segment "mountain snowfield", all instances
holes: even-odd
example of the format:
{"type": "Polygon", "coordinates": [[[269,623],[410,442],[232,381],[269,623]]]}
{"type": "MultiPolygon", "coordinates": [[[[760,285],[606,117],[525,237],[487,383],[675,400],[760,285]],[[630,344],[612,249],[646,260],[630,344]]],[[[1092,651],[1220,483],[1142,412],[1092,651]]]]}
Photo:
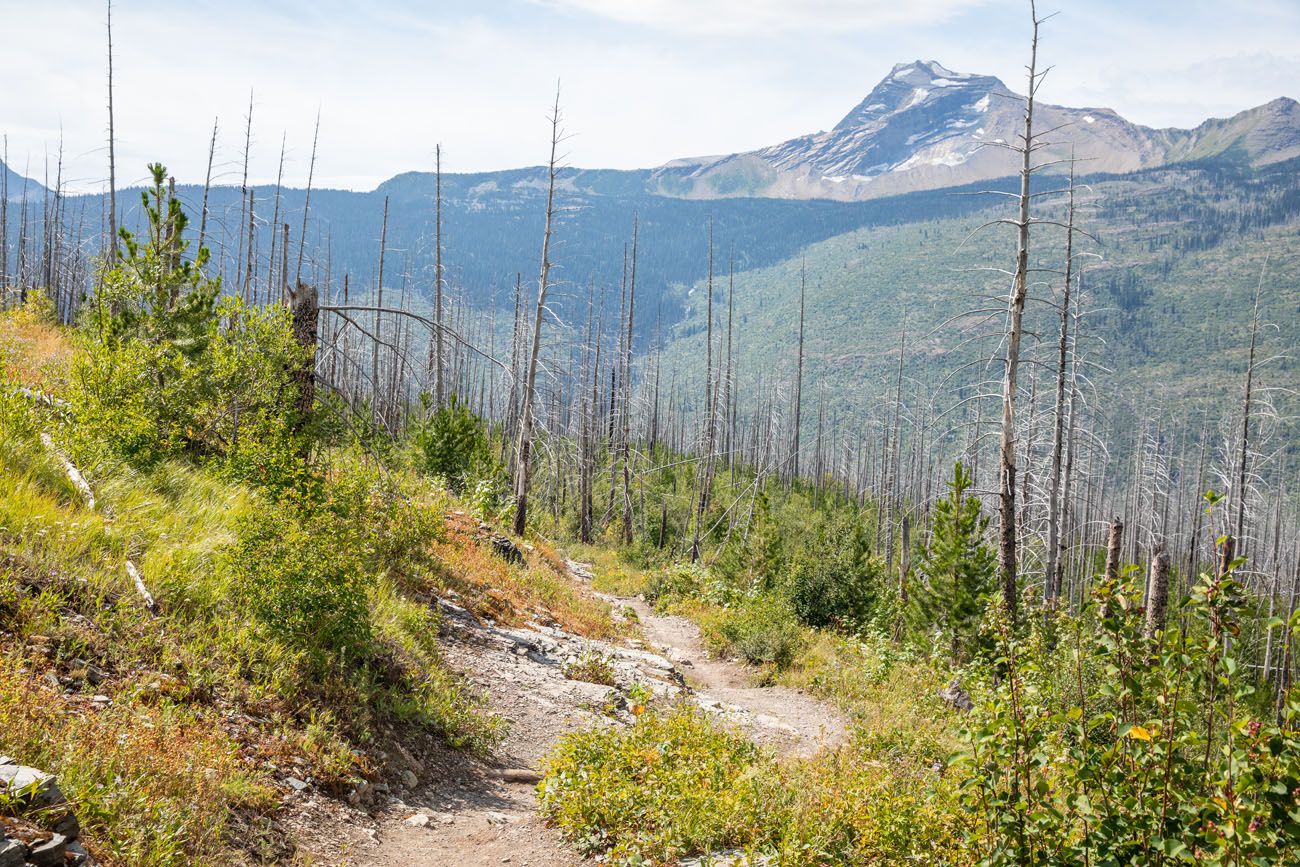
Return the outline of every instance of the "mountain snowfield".
{"type": "MultiPolygon", "coordinates": [[[[1006,147],[1017,143],[1023,128],[1024,99],[995,77],[955,72],[932,60],[900,64],[833,128],[747,153],[671,162],[653,172],[650,188],[657,193],[694,198],[714,198],[746,195],[798,199],[819,198],[852,201],[967,184],[1016,173],[1018,157],[1006,147]]],[[[1038,103],[1034,125],[1044,145],[1036,161],[1068,160],[1072,152],[1084,162],[1080,172],[1120,173],[1231,153],[1257,165],[1300,156],[1300,103],[1285,97],[1224,120],[1209,120],[1192,130],[1154,129],[1134,124],[1107,108],[1074,108],[1038,103]]]]}

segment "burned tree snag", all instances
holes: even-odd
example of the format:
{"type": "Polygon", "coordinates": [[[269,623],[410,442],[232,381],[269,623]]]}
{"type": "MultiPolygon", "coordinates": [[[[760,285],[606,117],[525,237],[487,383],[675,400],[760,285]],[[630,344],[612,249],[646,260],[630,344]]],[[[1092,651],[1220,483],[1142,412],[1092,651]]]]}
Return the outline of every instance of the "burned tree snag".
{"type": "Polygon", "coordinates": [[[315,400],[315,374],[318,346],[319,301],[316,287],[307,285],[299,281],[292,295],[292,327],[295,341],[305,350],[294,372],[294,379],[297,393],[295,426],[300,432],[309,420],[315,400]]]}
{"type": "Polygon", "coordinates": [[[1170,565],[1170,556],[1162,549],[1153,558],[1148,584],[1147,596],[1149,600],[1145,616],[1144,634],[1149,638],[1154,638],[1156,633],[1164,630],[1167,606],[1170,565]]]}

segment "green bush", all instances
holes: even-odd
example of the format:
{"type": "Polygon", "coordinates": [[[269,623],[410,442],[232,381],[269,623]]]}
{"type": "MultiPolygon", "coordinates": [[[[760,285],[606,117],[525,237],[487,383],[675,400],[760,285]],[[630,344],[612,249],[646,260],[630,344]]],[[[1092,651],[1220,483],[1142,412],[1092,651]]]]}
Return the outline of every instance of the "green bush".
{"type": "Polygon", "coordinates": [[[449,488],[457,493],[464,491],[474,476],[481,475],[483,470],[495,463],[486,426],[453,392],[445,405],[437,408],[417,430],[414,438],[422,469],[445,480],[449,488]]]}
{"type": "Polygon", "coordinates": [[[579,658],[571,662],[564,667],[564,674],[566,678],[600,685],[615,686],[615,675],[613,667],[609,659],[604,655],[592,650],[585,650],[579,658]]]}
{"type": "Polygon", "coordinates": [[[851,630],[865,624],[872,616],[885,579],[883,564],[871,557],[864,524],[854,516],[832,521],[822,527],[815,545],[793,562],[786,588],[796,615],[804,624],[815,627],[841,626],[851,630]]]}
{"type": "Polygon", "coordinates": [[[700,594],[705,585],[706,573],[701,567],[691,564],[680,563],[654,572],[647,583],[644,592],[646,600],[657,607],[664,607],[700,594]]]}
{"type": "Polygon", "coordinates": [[[764,831],[764,802],[761,775],[769,762],[745,736],[715,726],[698,711],[682,708],[667,713],[647,712],[629,729],[605,728],[566,735],[545,762],[545,779],[539,786],[542,814],[585,854],[606,853],[606,863],[621,865],[675,864],[678,858],[748,844],[764,831]]]}
{"type": "MultiPolygon", "coordinates": [[[[1204,575],[1190,596],[1186,629],[1152,637],[1143,633],[1142,590],[1130,580],[1101,582],[1095,592],[1098,616],[1066,622],[1062,642],[1069,655],[1046,653],[1037,626],[1026,635],[1011,626],[999,607],[990,620],[1003,673],[989,702],[977,708],[965,733],[965,800],[977,820],[970,839],[989,865],[1036,864],[1294,864],[1300,856],[1300,815],[1295,796],[1300,787],[1300,705],[1293,698],[1275,710],[1255,700],[1253,684],[1230,651],[1248,601],[1232,571],[1223,577],[1204,575]],[[1062,656],[1076,672],[1075,685],[1053,688],[1052,662],[1062,656]]],[[[1298,616],[1272,624],[1289,643],[1300,623],[1298,616]]]]}
{"type": "Polygon", "coordinates": [[[305,514],[295,506],[279,504],[252,511],[237,523],[237,539],[221,558],[220,567],[231,583],[232,601],[273,637],[306,652],[318,668],[347,653],[355,658],[368,655],[371,634],[368,606],[369,591],[376,581],[345,525],[329,512],[305,514]]]}
{"type": "Polygon", "coordinates": [[[712,649],[730,655],[737,656],[753,664],[770,668],[777,671],[791,667],[805,643],[805,634],[788,601],[773,594],[762,594],[737,606],[723,609],[705,618],[703,625],[706,638],[712,649]]]}
{"type": "Polygon", "coordinates": [[[909,615],[918,637],[930,643],[937,636],[942,649],[959,661],[969,660],[980,648],[979,626],[989,595],[993,591],[996,568],[995,554],[987,541],[988,518],[982,515],[979,499],[969,494],[973,481],[971,474],[961,463],[956,463],[949,496],[935,503],[932,539],[920,565],[921,578],[914,583],[909,615]]]}
{"type": "Polygon", "coordinates": [[[218,463],[237,477],[282,488],[297,483],[303,474],[302,445],[297,441],[303,420],[296,417],[296,393],[291,375],[307,358],[293,336],[289,311],[282,307],[253,308],[231,298],[219,303],[221,280],[207,278],[203,271],[209,252],[201,248],[193,260],[186,260],[185,217],[178,200],[164,190],[165,167],[151,164],[154,186],[142,195],[149,222],[143,246],[128,230],[121,231],[126,253],[105,273],[97,295],[82,308],[81,348],[72,365],[69,399],[75,410],[75,422],[65,434],[82,463],[92,464],[100,457],[115,456],[142,467],[182,453],[218,463]]]}

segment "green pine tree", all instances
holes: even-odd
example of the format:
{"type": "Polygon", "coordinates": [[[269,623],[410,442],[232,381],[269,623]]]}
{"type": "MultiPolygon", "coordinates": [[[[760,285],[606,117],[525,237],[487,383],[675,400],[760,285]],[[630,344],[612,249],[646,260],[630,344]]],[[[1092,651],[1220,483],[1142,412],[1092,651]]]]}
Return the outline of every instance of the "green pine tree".
{"type": "Polygon", "coordinates": [[[95,302],[86,306],[92,330],[104,343],[115,346],[132,339],[143,339],[173,350],[192,360],[206,349],[216,318],[216,303],[221,291],[220,279],[209,279],[202,271],[209,257],[208,248],[200,248],[192,260],[184,258],[189,243],[184,236],[188,221],[181,204],[166,187],[167,169],[160,163],[149,164],[153,187],[141,192],[142,205],[148,219],[147,236],[143,244],[126,228],[119,229],[126,252],[103,277],[95,302]]]}
{"type": "Polygon", "coordinates": [[[949,496],[936,503],[932,539],[921,564],[923,579],[916,588],[913,601],[912,623],[921,631],[932,634],[936,629],[948,639],[950,652],[955,660],[968,659],[977,649],[978,629],[986,597],[993,589],[996,570],[996,555],[987,542],[988,517],[982,515],[979,500],[968,495],[973,482],[969,471],[959,462],[955,464],[949,496]]]}

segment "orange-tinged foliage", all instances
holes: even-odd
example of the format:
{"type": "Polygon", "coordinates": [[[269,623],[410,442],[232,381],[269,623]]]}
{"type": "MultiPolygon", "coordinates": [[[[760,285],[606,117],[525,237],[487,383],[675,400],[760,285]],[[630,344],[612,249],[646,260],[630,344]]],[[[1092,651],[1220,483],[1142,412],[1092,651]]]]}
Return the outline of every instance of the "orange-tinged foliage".
{"type": "Polygon", "coordinates": [[[7,376],[28,387],[43,388],[60,377],[72,355],[73,347],[64,330],[48,321],[39,311],[39,305],[29,302],[29,309],[19,310],[0,318],[0,357],[4,357],[7,376]]]}
{"type": "Polygon", "coordinates": [[[170,840],[170,845],[203,858],[222,850],[225,813],[201,805],[223,802],[235,807],[262,809],[271,806],[273,795],[252,771],[235,741],[214,723],[193,717],[175,706],[148,706],[115,696],[102,710],[85,695],[59,693],[10,656],[0,659],[0,743],[19,760],[58,774],[62,788],[72,801],[89,840],[100,841],[96,853],[105,865],[153,863],[168,846],[160,846],[159,837],[183,828],[186,838],[170,840]]]}
{"type": "Polygon", "coordinates": [[[523,566],[511,565],[491,551],[490,540],[478,530],[478,524],[463,514],[452,513],[448,518],[446,539],[433,544],[433,552],[445,568],[442,578],[449,588],[460,594],[465,607],[476,615],[490,617],[498,622],[513,625],[524,625],[535,617],[544,622],[553,621],[564,630],[589,637],[610,638],[618,632],[606,606],[582,593],[574,583],[560,557],[551,548],[534,545],[523,566]]]}

